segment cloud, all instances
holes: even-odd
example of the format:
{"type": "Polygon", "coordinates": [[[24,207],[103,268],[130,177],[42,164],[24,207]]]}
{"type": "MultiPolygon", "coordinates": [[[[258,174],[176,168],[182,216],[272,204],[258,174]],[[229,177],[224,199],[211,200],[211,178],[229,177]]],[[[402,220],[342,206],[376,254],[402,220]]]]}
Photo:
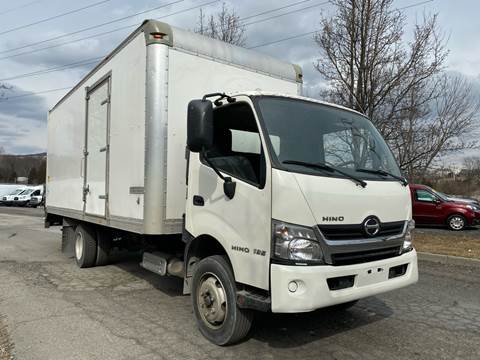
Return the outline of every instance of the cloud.
{"type": "Polygon", "coordinates": [[[48,108],[45,99],[38,95],[34,95],[33,92],[23,90],[15,86],[11,86],[8,84],[3,84],[8,86],[9,88],[0,93],[0,117],[7,117],[23,119],[28,119],[33,121],[46,122],[46,116],[48,108]]]}

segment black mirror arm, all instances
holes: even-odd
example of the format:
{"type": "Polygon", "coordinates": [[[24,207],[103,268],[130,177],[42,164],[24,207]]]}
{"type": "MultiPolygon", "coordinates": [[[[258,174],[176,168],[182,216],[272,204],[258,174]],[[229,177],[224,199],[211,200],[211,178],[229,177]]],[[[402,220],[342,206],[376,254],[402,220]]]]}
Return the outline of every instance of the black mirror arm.
{"type": "Polygon", "coordinates": [[[202,150],[201,155],[205,160],[207,163],[214,171],[224,182],[224,192],[226,196],[230,199],[232,199],[233,198],[235,194],[236,184],[230,177],[224,177],[218,169],[211,161],[208,157],[205,150],[202,150]]]}
{"type": "Polygon", "coordinates": [[[202,150],[201,154],[203,158],[207,163],[214,171],[223,181],[226,181],[226,179],[221,173],[218,169],[211,161],[208,157],[205,150],[202,150]]]}

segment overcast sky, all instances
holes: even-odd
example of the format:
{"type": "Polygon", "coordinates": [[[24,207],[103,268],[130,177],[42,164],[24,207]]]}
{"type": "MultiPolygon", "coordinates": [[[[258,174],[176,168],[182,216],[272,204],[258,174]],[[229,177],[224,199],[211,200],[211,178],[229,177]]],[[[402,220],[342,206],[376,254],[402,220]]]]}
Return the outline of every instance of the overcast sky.
{"type": "MultiPolygon", "coordinates": [[[[47,112],[67,90],[42,93],[48,90],[70,87],[80,80],[93,65],[92,64],[18,79],[20,75],[80,62],[104,56],[135,28],[143,19],[165,17],[161,20],[174,25],[190,29],[194,27],[198,17],[200,5],[213,2],[210,0],[52,0],[0,0],[0,84],[7,85],[10,89],[0,91],[11,99],[0,101],[0,146],[8,153],[29,153],[46,151],[46,122],[47,112]],[[120,21],[34,46],[29,44],[63,35],[164,5],[171,5],[120,21]],[[41,20],[68,12],[72,13],[47,21],[41,20]],[[166,16],[175,12],[182,12],[176,15],[166,16]],[[31,26],[24,26],[36,22],[41,22],[31,26]],[[75,11],[83,7],[88,7],[80,11],[75,11]],[[90,37],[81,41],[74,40],[90,37]],[[95,35],[110,32],[101,36],[95,35]],[[32,93],[40,94],[25,96],[32,93]]],[[[478,19],[480,4],[479,0],[433,0],[404,10],[408,20],[407,35],[423,13],[438,13],[441,27],[449,36],[450,56],[448,60],[448,69],[460,72],[475,79],[480,79],[480,23],[478,19]]],[[[232,0],[226,2],[243,18],[295,3],[300,3],[287,8],[250,18],[246,22],[260,21],[247,27],[247,46],[253,46],[317,30],[320,14],[329,15],[333,8],[322,0],[253,0],[232,0]],[[300,11],[271,19],[267,18],[296,10],[300,11]]],[[[317,86],[322,81],[312,66],[318,56],[318,49],[312,39],[312,34],[287,41],[260,47],[256,49],[288,61],[298,63],[303,67],[306,92],[309,96],[317,96],[317,86]]],[[[423,0],[394,0],[395,7],[400,8],[419,3],[423,0]]],[[[221,5],[220,1],[203,7],[206,14],[213,12],[221,5]]]]}

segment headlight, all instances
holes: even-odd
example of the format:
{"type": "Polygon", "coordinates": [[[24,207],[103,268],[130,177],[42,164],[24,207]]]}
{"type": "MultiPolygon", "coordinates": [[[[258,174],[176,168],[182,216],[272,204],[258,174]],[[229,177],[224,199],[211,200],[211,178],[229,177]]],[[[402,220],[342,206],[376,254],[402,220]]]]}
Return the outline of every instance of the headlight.
{"type": "Polygon", "coordinates": [[[402,249],[402,253],[404,253],[412,250],[413,248],[412,244],[413,240],[413,231],[415,228],[415,222],[412,218],[408,223],[406,232],[402,249]]]}
{"type": "Polygon", "coordinates": [[[466,207],[467,208],[473,211],[480,211],[480,207],[474,204],[467,204],[466,207]]]}
{"type": "Polygon", "coordinates": [[[273,253],[276,258],[304,262],[310,262],[308,261],[318,262],[323,259],[321,248],[313,229],[306,227],[280,222],[273,220],[273,253]]]}

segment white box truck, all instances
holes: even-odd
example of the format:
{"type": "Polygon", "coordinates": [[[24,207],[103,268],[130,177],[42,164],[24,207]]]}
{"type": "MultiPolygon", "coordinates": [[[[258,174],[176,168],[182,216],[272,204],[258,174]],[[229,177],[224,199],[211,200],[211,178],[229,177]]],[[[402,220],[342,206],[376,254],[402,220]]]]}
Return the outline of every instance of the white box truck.
{"type": "Polygon", "coordinates": [[[250,50],[234,46],[155,21],[146,21],[49,111],[46,213],[46,226],[61,225],[63,230],[62,244],[65,251],[72,251],[80,268],[107,264],[111,248],[124,247],[144,250],[141,266],[158,274],[178,276],[184,279],[184,294],[191,294],[195,318],[202,334],[215,344],[223,345],[240,341],[249,331],[255,310],[281,313],[306,312],[333,305],[349,307],[359,299],[414,284],[418,277],[416,253],[412,246],[412,218],[409,188],[384,140],[369,120],[355,111],[300,96],[302,75],[299,67],[250,50]]]}

